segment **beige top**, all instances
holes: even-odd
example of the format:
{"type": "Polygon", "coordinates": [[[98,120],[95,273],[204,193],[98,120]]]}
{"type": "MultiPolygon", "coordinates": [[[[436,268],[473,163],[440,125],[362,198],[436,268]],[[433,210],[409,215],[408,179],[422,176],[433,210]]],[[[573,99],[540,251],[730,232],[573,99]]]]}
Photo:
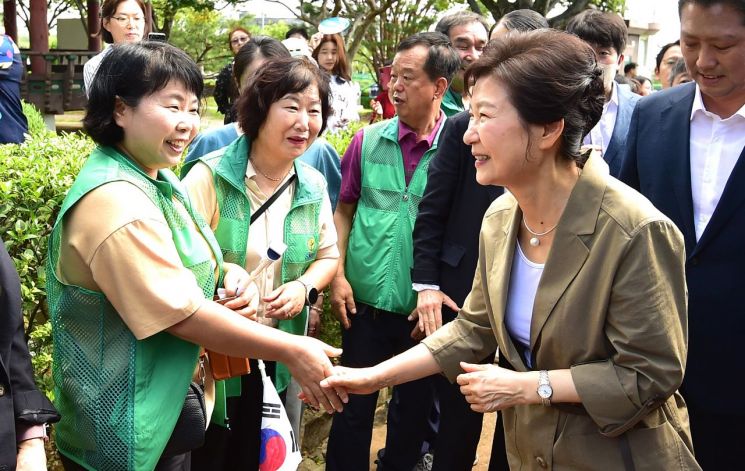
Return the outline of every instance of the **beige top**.
{"type": "MultiPolygon", "coordinates": [[[[271,242],[284,240],[284,221],[291,208],[296,183],[289,186],[261,216],[251,225],[247,247],[245,270],[250,271],[258,265],[271,242]]],[[[219,223],[219,208],[214,187],[212,172],[208,166],[200,162],[192,168],[183,181],[188,190],[193,207],[197,211],[208,221],[214,231],[219,223]]],[[[337,238],[329,196],[325,194],[319,216],[320,221],[319,246],[316,259],[336,259],[340,255],[336,244],[337,238]]],[[[271,195],[264,194],[259,188],[256,182],[256,171],[249,160],[247,167],[245,180],[251,213],[255,212],[271,195]]],[[[275,263],[271,269],[267,270],[257,279],[257,288],[261,296],[265,296],[281,285],[281,263],[275,263]]],[[[294,169],[279,183],[278,188],[295,173],[294,169]]],[[[258,316],[263,317],[263,303],[259,303],[258,316]]]]}
{"type": "MultiPolygon", "coordinates": [[[[64,283],[104,293],[135,337],[141,340],[165,330],[191,316],[205,301],[204,294],[192,272],[185,268],[174,245],[171,231],[162,213],[140,189],[127,182],[113,182],[102,185],[87,194],[67,213],[63,230],[60,257],[57,269],[60,280],[64,283]]],[[[205,391],[209,409],[214,402],[214,386],[208,373],[205,391]]],[[[192,221],[186,210],[178,201],[174,200],[175,209],[185,214],[184,219],[192,221]]],[[[195,239],[208,244],[201,236],[195,239]]],[[[194,232],[200,233],[195,225],[194,232]]]]}

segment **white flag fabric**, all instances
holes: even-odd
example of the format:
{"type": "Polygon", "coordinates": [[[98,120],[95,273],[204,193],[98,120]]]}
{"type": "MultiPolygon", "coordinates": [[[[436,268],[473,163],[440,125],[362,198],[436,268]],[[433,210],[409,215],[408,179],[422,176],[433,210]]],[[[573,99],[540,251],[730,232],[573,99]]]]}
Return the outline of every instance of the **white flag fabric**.
{"type": "Polygon", "coordinates": [[[302,459],[295,435],[287,416],[285,409],[271,380],[266,374],[264,362],[259,359],[258,364],[261,372],[264,390],[263,395],[261,433],[260,465],[258,471],[296,471],[302,459]]]}

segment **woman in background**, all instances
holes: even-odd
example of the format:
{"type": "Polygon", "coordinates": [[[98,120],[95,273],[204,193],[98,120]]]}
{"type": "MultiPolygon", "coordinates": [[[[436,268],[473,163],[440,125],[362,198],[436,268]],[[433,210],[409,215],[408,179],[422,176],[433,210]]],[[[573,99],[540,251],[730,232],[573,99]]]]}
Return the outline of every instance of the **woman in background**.
{"type": "MultiPolygon", "coordinates": [[[[325,179],[319,172],[299,159],[324,128],[329,109],[329,94],[327,77],[309,58],[273,58],[251,75],[236,105],[242,135],[230,145],[187,164],[184,181],[195,209],[215,232],[225,259],[244,267],[250,272],[257,266],[271,244],[282,241],[288,246],[280,261],[260,275],[256,281],[261,300],[258,311],[258,322],[295,334],[305,335],[309,307],[317,301],[317,292],[327,286],[336,271],[339,254],[336,244],[336,232],[325,179]]],[[[194,455],[194,465],[211,469],[258,469],[262,394],[261,375],[253,360],[251,374],[226,380],[228,429],[219,423],[210,427],[206,446],[194,455]]],[[[276,364],[275,387],[283,396],[290,383],[290,374],[285,365],[276,364]]]]}
{"type": "MultiPolygon", "coordinates": [[[[218,112],[224,115],[224,124],[233,123],[236,117],[233,108],[233,104],[238,97],[239,93],[236,83],[233,79],[233,69],[234,61],[231,61],[221,70],[216,79],[215,88],[213,93],[213,97],[217,105],[218,112]]],[[[233,27],[228,34],[228,44],[234,57],[239,51],[250,39],[251,35],[247,30],[242,27],[233,27]]]]}
{"type": "Polygon", "coordinates": [[[318,44],[313,51],[312,56],[321,68],[331,75],[330,85],[331,91],[331,105],[332,113],[328,118],[328,126],[329,132],[335,132],[345,128],[350,122],[359,120],[358,105],[360,94],[359,86],[351,80],[351,67],[347,58],[343,38],[338,34],[322,35],[318,44]]]}
{"type": "MultiPolygon", "coordinates": [[[[110,44],[134,43],[141,41],[150,30],[150,25],[146,13],[146,9],[142,0],[105,0],[101,7],[101,20],[100,33],[105,43],[110,44]]],[[[90,96],[92,82],[102,59],[110,52],[111,48],[106,48],[102,52],[88,60],[84,66],[84,84],[86,96],[90,96]]]]}

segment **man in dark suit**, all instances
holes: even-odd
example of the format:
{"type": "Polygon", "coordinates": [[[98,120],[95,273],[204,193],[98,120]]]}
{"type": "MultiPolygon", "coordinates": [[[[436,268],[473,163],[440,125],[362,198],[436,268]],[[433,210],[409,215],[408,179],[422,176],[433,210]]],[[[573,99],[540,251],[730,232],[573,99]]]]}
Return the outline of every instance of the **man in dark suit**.
{"type": "Polygon", "coordinates": [[[19,279],[13,263],[6,250],[4,244],[0,240],[0,470],[31,470],[46,470],[46,459],[43,439],[46,437],[45,423],[59,421],[58,414],[48,399],[37,388],[34,382],[29,353],[24,336],[19,279]]]}
{"type": "Polygon", "coordinates": [[[743,469],[740,451],[745,440],[745,403],[742,399],[743,381],[742,349],[745,344],[745,305],[742,294],[745,283],[745,214],[745,98],[745,3],[740,0],[681,0],[679,4],[681,23],[681,47],[687,67],[695,81],[654,94],[639,103],[631,120],[627,152],[620,178],[643,194],[659,209],[672,219],[684,234],[686,247],[686,274],[688,287],[689,349],[685,378],[681,390],[688,405],[694,447],[698,461],[705,470],[743,469]]]}
{"type": "MultiPolygon", "coordinates": [[[[446,122],[438,152],[430,163],[427,184],[413,233],[414,247],[414,265],[412,271],[413,288],[418,292],[417,312],[419,316],[419,330],[428,336],[444,323],[453,320],[471,288],[478,257],[478,239],[483,215],[493,200],[503,192],[501,187],[478,185],[471,147],[463,143],[463,139],[469,120],[469,112],[461,112],[446,122]]],[[[457,384],[451,384],[443,377],[437,376],[434,381],[440,404],[440,422],[435,447],[433,470],[469,469],[473,462],[481,430],[482,415],[471,410],[457,384]]]]}
{"type": "Polygon", "coordinates": [[[619,175],[625,150],[628,128],[632,113],[637,102],[641,97],[631,92],[627,86],[620,86],[614,80],[620,66],[624,61],[624,52],[628,35],[627,27],[623,19],[618,14],[606,13],[591,9],[574,16],[567,25],[566,31],[575,35],[592,46],[595,51],[598,65],[603,71],[606,98],[603,113],[599,122],[585,137],[584,144],[593,146],[600,149],[604,159],[609,165],[610,174],[615,177],[619,175]]]}

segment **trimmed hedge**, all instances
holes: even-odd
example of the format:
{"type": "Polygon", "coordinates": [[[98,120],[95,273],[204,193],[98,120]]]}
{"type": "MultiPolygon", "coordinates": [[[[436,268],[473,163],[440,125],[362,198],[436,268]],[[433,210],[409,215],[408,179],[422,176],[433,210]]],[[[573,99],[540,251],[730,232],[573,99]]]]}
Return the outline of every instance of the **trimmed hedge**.
{"type": "Polygon", "coordinates": [[[45,268],[48,240],[55,219],[63,199],[86,158],[94,147],[94,143],[84,134],[66,134],[59,136],[45,128],[41,115],[30,105],[24,103],[24,110],[29,122],[29,135],[24,143],[0,145],[0,232],[20,277],[27,337],[38,384],[51,398],[52,384],[50,372],[51,360],[51,330],[46,302],[45,279],[45,268]]]}

